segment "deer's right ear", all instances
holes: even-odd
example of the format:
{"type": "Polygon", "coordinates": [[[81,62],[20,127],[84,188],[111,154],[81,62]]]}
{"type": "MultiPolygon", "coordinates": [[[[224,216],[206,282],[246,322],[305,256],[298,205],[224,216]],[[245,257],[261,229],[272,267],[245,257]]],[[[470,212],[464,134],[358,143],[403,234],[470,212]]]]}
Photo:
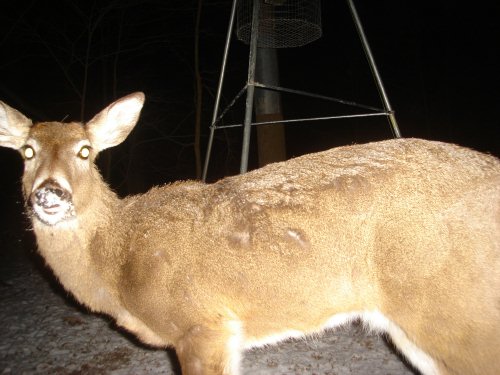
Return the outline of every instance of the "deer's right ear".
{"type": "Polygon", "coordinates": [[[32,121],[23,115],[18,111],[12,108],[0,100],[0,146],[18,149],[24,145],[28,136],[30,128],[32,125],[32,121]]]}
{"type": "Polygon", "coordinates": [[[97,151],[101,151],[107,148],[115,146],[123,142],[138,121],[140,113],[144,103],[145,97],[142,92],[135,92],[115,101],[99,113],[91,120],[87,123],[86,127],[89,139],[92,145],[97,151]]]}

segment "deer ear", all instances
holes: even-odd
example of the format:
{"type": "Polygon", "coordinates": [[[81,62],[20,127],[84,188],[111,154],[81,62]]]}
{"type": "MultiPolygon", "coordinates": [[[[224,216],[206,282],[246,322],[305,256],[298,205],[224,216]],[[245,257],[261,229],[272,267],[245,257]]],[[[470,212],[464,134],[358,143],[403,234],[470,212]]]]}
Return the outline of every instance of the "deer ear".
{"type": "Polygon", "coordinates": [[[30,128],[32,125],[32,121],[16,110],[1,101],[0,102],[0,146],[18,149],[24,145],[28,136],[30,128]]]}
{"type": "Polygon", "coordinates": [[[86,128],[90,142],[97,151],[101,151],[107,148],[115,146],[123,142],[138,121],[140,113],[144,103],[145,95],[141,92],[135,92],[117,100],[111,104],[99,113],[91,120],[86,124],[86,128]]]}

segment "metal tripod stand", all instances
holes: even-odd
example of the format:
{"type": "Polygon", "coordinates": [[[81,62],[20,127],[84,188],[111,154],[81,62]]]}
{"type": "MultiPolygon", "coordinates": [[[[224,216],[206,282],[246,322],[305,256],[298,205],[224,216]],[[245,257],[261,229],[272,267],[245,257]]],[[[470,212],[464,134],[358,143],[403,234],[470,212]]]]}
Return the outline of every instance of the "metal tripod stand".
{"type": "Polygon", "coordinates": [[[248,161],[250,142],[251,126],[278,123],[289,123],[310,120],[323,120],[361,117],[384,116],[388,118],[394,137],[400,138],[401,134],[395,117],[376,65],[355,6],[352,0],[347,1],[353,20],[381,98],[383,109],[377,108],[335,98],[282,87],[266,85],[255,81],[255,71],[258,41],[261,0],[254,0],[253,4],[248,71],[248,75],[246,84],[224,110],[219,113],[220,99],[225,76],[226,65],[233,28],[238,0],[233,0],[223,56],[222,66],[216,96],[202,178],[205,182],[212,149],[215,130],[225,128],[243,126],[243,142],[240,167],[240,173],[245,173],[248,168],[248,161]],[[297,94],[320,99],[328,100],[356,107],[370,111],[367,113],[348,115],[308,118],[258,122],[252,122],[252,116],[254,101],[254,92],[256,87],[266,89],[297,94]],[[223,117],[227,112],[246,91],[246,100],[244,120],[242,124],[219,125],[223,117]]]}

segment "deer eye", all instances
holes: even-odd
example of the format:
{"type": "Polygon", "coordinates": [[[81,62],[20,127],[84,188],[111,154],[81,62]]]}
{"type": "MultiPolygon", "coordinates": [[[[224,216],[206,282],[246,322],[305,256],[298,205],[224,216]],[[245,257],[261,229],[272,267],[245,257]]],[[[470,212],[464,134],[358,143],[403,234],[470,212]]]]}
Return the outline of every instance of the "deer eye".
{"type": "Polygon", "coordinates": [[[24,159],[28,160],[32,159],[35,155],[35,151],[34,151],[33,147],[27,145],[23,147],[22,154],[24,158],[24,159]]]}
{"type": "Polygon", "coordinates": [[[82,146],[77,155],[82,159],[88,159],[90,155],[90,146],[82,146]]]}

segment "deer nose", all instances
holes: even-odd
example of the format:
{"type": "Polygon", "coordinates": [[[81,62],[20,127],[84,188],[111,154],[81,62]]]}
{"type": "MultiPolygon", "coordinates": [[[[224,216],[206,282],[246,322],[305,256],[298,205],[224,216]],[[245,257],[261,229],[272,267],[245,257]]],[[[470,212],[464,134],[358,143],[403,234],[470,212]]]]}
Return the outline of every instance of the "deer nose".
{"type": "Polygon", "coordinates": [[[32,196],[32,204],[36,204],[45,207],[49,207],[57,205],[62,201],[71,201],[71,194],[65,189],[56,181],[52,179],[48,179],[41,183],[32,196]]]}

